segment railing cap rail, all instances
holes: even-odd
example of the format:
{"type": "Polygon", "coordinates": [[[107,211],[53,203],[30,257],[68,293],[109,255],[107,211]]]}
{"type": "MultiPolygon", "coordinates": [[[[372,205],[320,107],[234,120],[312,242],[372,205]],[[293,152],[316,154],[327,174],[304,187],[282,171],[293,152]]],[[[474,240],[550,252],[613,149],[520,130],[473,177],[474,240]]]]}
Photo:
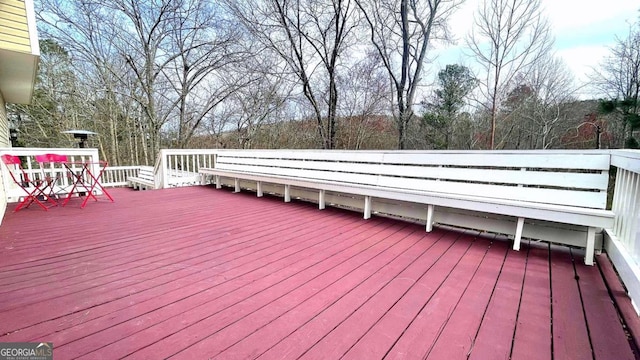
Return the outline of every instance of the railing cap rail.
{"type": "Polygon", "coordinates": [[[418,154],[422,153],[431,154],[511,154],[533,154],[537,155],[546,154],[610,154],[612,150],[606,149],[582,149],[539,150],[335,150],[313,149],[214,149],[210,151],[221,152],[243,151],[252,152],[258,151],[263,152],[279,152],[284,151],[307,152],[323,152],[346,153],[397,153],[418,154]]]}

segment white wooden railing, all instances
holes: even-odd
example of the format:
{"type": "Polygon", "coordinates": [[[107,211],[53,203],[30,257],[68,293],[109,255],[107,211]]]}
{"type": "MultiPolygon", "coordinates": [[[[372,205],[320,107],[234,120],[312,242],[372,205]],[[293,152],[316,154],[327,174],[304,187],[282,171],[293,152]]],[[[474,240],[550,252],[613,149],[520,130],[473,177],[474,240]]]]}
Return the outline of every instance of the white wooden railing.
{"type": "MultiPolygon", "coordinates": [[[[57,148],[17,148],[4,148],[0,149],[0,155],[7,154],[21,157],[23,159],[23,167],[28,176],[32,179],[40,179],[45,176],[58,177],[60,182],[59,186],[64,187],[69,186],[71,179],[63,174],[67,171],[64,168],[51,166],[41,169],[39,163],[35,160],[35,156],[49,153],[63,155],[67,155],[69,162],[90,162],[94,163],[93,167],[91,171],[97,174],[100,168],[98,164],[99,154],[97,149],[57,148]]],[[[2,164],[2,180],[5,191],[5,198],[7,202],[14,202],[18,201],[20,197],[24,196],[24,191],[17,186],[7,172],[8,168],[2,164]]],[[[72,169],[79,167],[72,164],[72,169]]]]}
{"type": "Polygon", "coordinates": [[[640,151],[624,150],[613,150],[611,154],[611,165],[616,168],[616,179],[612,207],[615,216],[614,229],[607,229],[605,233],[605,248],[627,289],[637,311],[640,310],[640,266],[640,151]]]}
{"type": "Polygon", "coordinates": [[[211,149],[164,149],[160,151],[159,166],[156,163],[155,175],[161,179],[158,185],[159,188],[164,188],[180,186],[186,186],[199,184],[200,177],[197,171],[202,167],[213,167],[215,163],[215,154],[221,150],[211,149]]]}
{"type": "Polygon", "coordinates": [[[105,187],[115,187],[128,186],[127,177],[134,177],[138,175],[141,166],[108,166],[103,172],[101,184],[105,187]]]}
{"type": "MultiPolygon", "coordinates": [[[[35,159],[36,155],[51,153],[63,155],[67,155],[69,162],[81,162],[88,161],[97,163],[99,157],[97,149],[57,148],[5,148],[0,150],[0,155],[7,154],[18,156],[24,159],[23,166],[28,176],[32,179],[39,179],[44,176],[48,176],[59,179],[59,186],[64,187],[69,185],[70,178],[64,175],[65,169],[59,166],[48,165],[43,170],[35,159]]],[[[132,176],[137,176],[140,166],[107,166],[104,170],[102,175],[101,184],[105,187],[118,187],[127,185],[127,177],[132,176]]],[[[25,193],[16,185],[8,174],[6,166],[2,165],[2,183],[6,193],[5,201],[10,202],[18,201],[25,193]]],[[[95,174],[102,169],[96,164],[91,171],[95,174]]]]}

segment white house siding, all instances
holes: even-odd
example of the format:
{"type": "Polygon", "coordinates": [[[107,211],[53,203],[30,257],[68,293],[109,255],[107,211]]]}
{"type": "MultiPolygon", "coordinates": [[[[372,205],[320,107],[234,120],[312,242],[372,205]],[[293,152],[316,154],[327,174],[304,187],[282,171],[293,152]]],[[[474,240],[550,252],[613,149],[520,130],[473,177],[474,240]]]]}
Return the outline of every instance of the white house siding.
{"type": "Polygon", "coordinates": [[[0,48],[15,51],[28,53],[32,52],[27,13],[25,1],[20,0],[0,0],[0,22],[3,26],[0,26],[0,48]]]}

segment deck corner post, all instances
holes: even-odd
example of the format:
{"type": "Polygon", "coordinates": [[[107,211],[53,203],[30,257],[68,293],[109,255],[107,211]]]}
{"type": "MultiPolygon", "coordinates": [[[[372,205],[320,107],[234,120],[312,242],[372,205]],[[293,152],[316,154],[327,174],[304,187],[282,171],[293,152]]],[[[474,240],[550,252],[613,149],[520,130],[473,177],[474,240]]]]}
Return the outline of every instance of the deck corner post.
{"type": "Polygon", "coordinates": [[[221,181],[221,177],[219,175],[215,175],[215,185],[216,189],[221,189],[222,186],[221,181]]]}
{"type": "Polygon", "coordinates": [[[524,223],[524,218],[522,217],[518,217],[517,221],[516,232],[515,231],[513,250],[519,251],[520,250],[520,246],[522,235],[524,223]]]}
{"type": "Polygon", "coordinates": [[[433,229],[433,223],[434,209],[434,205],[430,204],[427,207],[426,229],[426,232],[431,232],[433,229]]]}
{"type": "Polygon", "coordinates": [[[235,178],[234,181],[234,191],[235,193],[239,193],[241,191],[240,186],[240,182],[239,178],[235,178]]]}
{"type": "Polygon", "coordinates": [[[326,209],[325,208],[326,205],[325,200],[325,191],[326,190],[323,189],[319,190],[318,206],[320,210],[326,209]]]}
{"type": "Polygon", "coordinates": [[[257,181],[256,188],[257,186],[257,197],[263,197],[263,192],[262,183],[261,181],[257,181]]]}
{"type": "Polygon", "coordinates": [[[372,199],[371,196],[365,196],[364,202],[365,200],[364,207],[364,219],[368,219],[371,218],[372,203],[372,199]]]}

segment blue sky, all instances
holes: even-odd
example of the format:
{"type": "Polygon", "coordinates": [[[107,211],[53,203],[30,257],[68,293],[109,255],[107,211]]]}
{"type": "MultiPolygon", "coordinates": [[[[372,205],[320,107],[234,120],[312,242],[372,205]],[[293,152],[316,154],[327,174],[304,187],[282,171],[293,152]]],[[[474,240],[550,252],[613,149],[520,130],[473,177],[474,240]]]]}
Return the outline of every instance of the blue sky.
{"type": "MultiPolygon", "coordinates": [[[[592,72],[592,68],[597,66],[607,54],[609,49],[615,42],[616,36],[623,38],[628,34],[630,24],[640,19],[640,0],[542,0],[544,10],[550,22],[555,40],[555,53],[561,57],[572,71],[579,89],[577,95],[582,98],[590,97],[591,91],[588,80],[588,74],[592,72]]],[[[472,60],[466,56],[463,51],[465,36],[469,33],[470,25],[473,21],[473,14],[477,10],[480,0],[467,0],[452,17],[449,23],[458,44],[441,50],[436,60],[440,67],[450,63],[462,63],[472,67],[472,60]]]]}

